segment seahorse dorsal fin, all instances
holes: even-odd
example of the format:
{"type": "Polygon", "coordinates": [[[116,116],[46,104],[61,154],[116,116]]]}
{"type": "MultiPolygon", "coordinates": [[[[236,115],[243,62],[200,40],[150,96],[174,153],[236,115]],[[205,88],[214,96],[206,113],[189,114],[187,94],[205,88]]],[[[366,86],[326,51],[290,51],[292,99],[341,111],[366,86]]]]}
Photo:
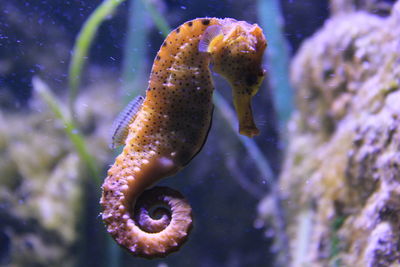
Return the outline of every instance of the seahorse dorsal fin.
{"type": "Polygon", "coordinates": [[[114,149],[115,148],[124,144],[128,133],[129,125],[135,120],[137,113],[143,104],[144,98],[143,96],[137,96],[125,107],[123,111],[121,111],[115,120],[113,124],[111,133],[112,133],[110,148],[114,149]]]}
{"type": "Polygon", "coordinates": [[[222,27],[219,25],[212,25],[208,27],[203,34],[203,35],[200,40],[198,48],[200,52],[212,52],[209,50],[211,42],[217,37],[223,37],[222,27]]]}

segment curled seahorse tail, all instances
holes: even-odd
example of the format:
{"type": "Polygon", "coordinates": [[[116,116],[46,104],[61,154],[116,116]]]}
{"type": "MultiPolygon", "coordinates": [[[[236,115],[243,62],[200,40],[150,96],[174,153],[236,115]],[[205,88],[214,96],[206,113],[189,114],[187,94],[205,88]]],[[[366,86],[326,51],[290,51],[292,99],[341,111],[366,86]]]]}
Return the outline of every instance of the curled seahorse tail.
{"type": "Polygon", "coordinates": [[[117,243],[134,255],[149,258],[163,257],[179,249],[186,241],[192,226],[192,209],[188,202],[179,192],[167,187],[155,187],[146,190],[138,197],[136,201],[111,201],[115,193],[103,193],[102,203],[104,208],[103,213],[103,219],[108,226],[108,230],[117,243]],[[108,205],[113,202],[115,205],[108,205]]]}
{"type": "MultiPolygon", "coordinates": [[[[192,218],[192,208],[188,202],[181,193],[168,187],[163,187],[157,186],[143,192],[137,200],[134,210],[135,222],[141,230],[147,233],[152,233],[157,235],[157,240],[152,244],[155,246],[151,258],[158,257],[163,257],[170,253],[178,250],[185,242],[192,228],[193,219],[192,218]],[[161,253],[153,253],[157,251],[161,253]]],[[[143,244],[146,246],[149,244],[143,244]]]]}

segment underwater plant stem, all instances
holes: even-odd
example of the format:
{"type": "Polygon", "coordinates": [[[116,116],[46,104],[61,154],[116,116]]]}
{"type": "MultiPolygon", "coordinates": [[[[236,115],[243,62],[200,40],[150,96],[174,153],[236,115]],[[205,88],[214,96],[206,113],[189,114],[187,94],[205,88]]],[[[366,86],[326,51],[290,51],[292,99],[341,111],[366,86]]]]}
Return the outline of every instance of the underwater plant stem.
{"type": "Polygon", "coordinates": [[[145,73],[147,68],[145,67],[147,63],[146,58],[146,44],[148,28],[143,23],[147,18],[147,14],[143,11],[145,8],[142,0],[130,0],[129,3],[128,26],[126,37],[125,46],[123,54],[122,81],[123,102],[127,104],[135,97],[143,92],[143,88],[146,88],[146,83],[147,81],[145,73]]]}
{"type": "MultiPolygon", "coordinates": [[[[280,137],[280,141],[285,148],[287,141],[285,131],[292,112],[294,108],[293,97],[293,90],[290,84],[289,75],[289,46],[284,36],[283,25],[283,21],[279,0],[258,0],[258,13],[261,25],[268,39],[268,48],[265,56],[269,64],[268,76],[270,85],[273,91],[273,98],[278,121],[280,137]]],[[[276,261],[277,265],[281,264],[286,265],[289,259],[289,239],[286,230],[286,215],[283,207],[279,189],[278,181],[275,182],[271,190],[271,196],[273,200],[273,208],[275,220],[278,222],[274,227],[277,234],[276,243],[280,252],[277,257],[276,261]]]]}
{"type": "Polygon", "coordinates": [[[164,17],[160,13],[152,3],[151,4],[149,0],[138,0],[141,1],[143,3],[147,11],[148,11],[152,18],[155,24],[165,38],[168,35],[171,30],[171,29],[168,23],[164,17]]]}
{"type": "Polygon", "coordinates": [[[242,172],[239,167],[236,159],[229,157],[228,156],[225,160],[225,164],[226,168],[230,170],[233,178],[237,181],[237,182],[248,194],[252,196],[256,199],[258,200],[262,199],[265,194],[264,190],[257,185],[257,184],[250,182],[245,173],[242,172]]]}
{"type": "Polygon", "coordinates": [[[72,53],[72,58],[70,62],[69,69],[68,80],[69,78],[69,109],[72,116],[72,120],[74,120],[75,114],[75,102],[80,84],[82,71],[88,52],[90,46],[99,27],[106,17],[112,14],[112,13],[118,5],[126,0],[105,0],[98,6],[85,22],[81,30],[78,35],[73,48],[72,53]]]}
{"type": "Polygon", "coordinates": [[[259,171],[262,175],[265,180],[269,180],[271,182],[275,181],[275,177],[271,167],[268,161],[261,151],[257,145],[253,140],[239,134],[236,128],[237,122],[234,112],[222,95],[221,96],[216,90],[214,93],[213,99],[216,106],[220,112],[222,116],[228,123],[228,124],[237,137],[241,142],[244,146],[249,154],[253,159],[259,171]]]}
{"type": "Polygon", "coordinates": [[[37,77],[33,77],[32,83],[34,89],[49,107],[52,111],[57,119],[59,119],[64,125],[64,129],[66,134],[69,138],[71,142],[74,146],[81,160],[85,162],[88,167],[91,176],[95,182],[97,187],[100,187],[101,183],[98,167],[93,157],[89,153],[83,136],[78,132],[76,127],[73,121],[65,116],[62,110],[62,106],[57,100],[46,83],[44,83],[41,79],[37,77]]]}
{"type": "Polygon", "coordinates": [[[270,85],[273,91],[274,103],[277,113],[280,133],[284,138],[284,130],[289,120],[294,107],[293,98],[293,90],[290,84],[289,73],[289,46],[284,36],[283,26],[283,20],[280,5],[278,0],[258,0],[258,6],[259,16],[261,25],[268,39],[268,48],[265,56],[269,64],[268,75],[270,85]]]}
{"type": "MultiPolygon", "coordinates": [[[[265,179],[271,181],[275,180],[275,178],[271,168],[267,160],[255,142],[247,137],[240,135],[234,125],[238,125],[235,119],[234,111],[232,109],[222,96],[215,90],[213,98],[216,106],[221,113],[223,118],[227,121],[233,131],[241,143],[243,144],[247,151],[253,159],[258,169],[265,179]]],[[[155,25],[163,32],[165,37],[171,31],[170,27],[163,16],[153,6],[153,12],[149,14],[151,15],[154,21],[162,21],[164,27],[168,29],[168,31],[163,31],[164,28],[160,28],[158,24],[155,25]]],[[[150,7],[151,5],[149,2],[148,4],[150,7]]],[[[141,1],[147,1],[143,0],[141,1]]]]}

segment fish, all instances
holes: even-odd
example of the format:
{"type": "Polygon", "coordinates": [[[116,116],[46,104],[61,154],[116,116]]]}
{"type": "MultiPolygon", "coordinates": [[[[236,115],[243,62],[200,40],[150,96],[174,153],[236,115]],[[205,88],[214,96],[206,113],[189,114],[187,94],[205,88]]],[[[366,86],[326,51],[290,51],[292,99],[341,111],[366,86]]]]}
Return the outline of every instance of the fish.
{"type": "Polygon", "coordinates": [[[111,139],[110,148],[113,149],[118,147],[124,145],[126,138],[128,134],[129,126],[134,120],[138,111],[143,103],[145,97],[141,96],[137,96],[132,100],[118,116],[113,125],[111,131],[112,135],[111,139]]]}

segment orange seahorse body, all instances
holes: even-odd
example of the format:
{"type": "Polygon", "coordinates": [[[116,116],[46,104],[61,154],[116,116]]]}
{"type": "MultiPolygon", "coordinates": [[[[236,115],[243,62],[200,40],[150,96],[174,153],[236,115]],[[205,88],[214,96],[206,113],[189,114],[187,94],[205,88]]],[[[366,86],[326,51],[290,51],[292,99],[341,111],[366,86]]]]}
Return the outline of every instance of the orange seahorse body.
{"type": "Polygon", "coordinates": [[[213,107],[212,102],[213,87],[209,65],[213,64],[213,70],[226,78],[233,88],[233,98],[239,121],[239,132],[250,137],[259,134],[253,119],[250,103],[252,98],[257,91],[264,76],[264,71],[261,65],[266,42],[262,31],[257,25],[231,19],[202,18],[186,22],[171,32],[162,45],[155,59],[144,101],[130,123],[123,151],[109,170],[103,186],[101,202],[103,209],[102,217],[107,226],[108,231],[118,244],[126,248],[134,255],[150,258],[161,257],[179,249],[186,239],[192,226],[191,207],[179,193],[166,187],[156,187],[146,190],[162,178],[173,175],[187,164],[201,149],[206,139],[211,123],[213,107]]]}

